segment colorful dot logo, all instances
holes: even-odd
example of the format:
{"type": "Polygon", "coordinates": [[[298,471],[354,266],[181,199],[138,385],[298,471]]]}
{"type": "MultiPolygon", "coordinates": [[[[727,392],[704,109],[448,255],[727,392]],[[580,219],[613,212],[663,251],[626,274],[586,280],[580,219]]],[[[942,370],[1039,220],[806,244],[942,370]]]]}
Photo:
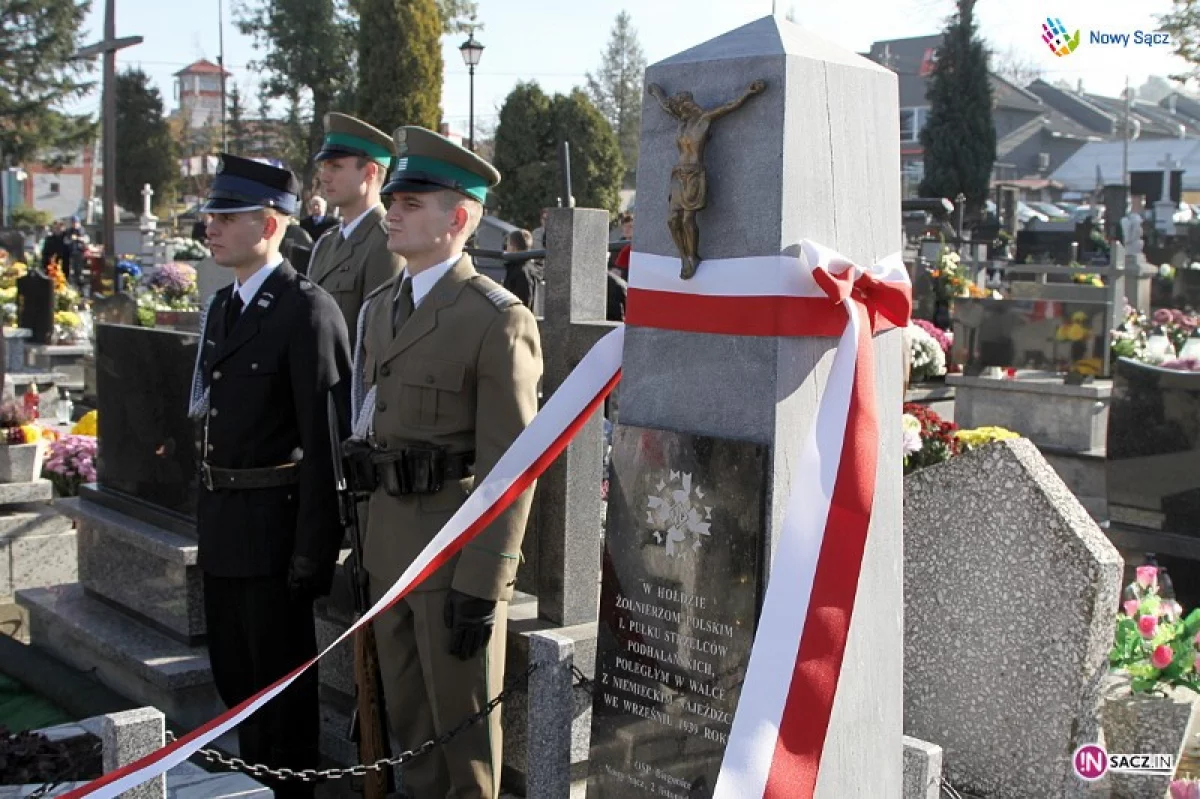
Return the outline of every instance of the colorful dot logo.
{"type": "Polygon", "coordinates": [[[1076,50],[1080,43],[1081,33],[1077,28],[1073,35],[1068,35],[1067,31],[1060,18],[1048,18],[1043,24],[1043,30],[1042,39],[1056,56],[1060,57],[1069,55],[1076,50]]]}
{"type": "Polygon", "coordinates": [[[1095,781],[1104,776],[1108,769],[1108,757],[1105,749],[1097,744],[1086,744],[1079,747],[1075,752],[1073,758],[1073,765],[1077,776],[1086,781],[1095,781]]]}

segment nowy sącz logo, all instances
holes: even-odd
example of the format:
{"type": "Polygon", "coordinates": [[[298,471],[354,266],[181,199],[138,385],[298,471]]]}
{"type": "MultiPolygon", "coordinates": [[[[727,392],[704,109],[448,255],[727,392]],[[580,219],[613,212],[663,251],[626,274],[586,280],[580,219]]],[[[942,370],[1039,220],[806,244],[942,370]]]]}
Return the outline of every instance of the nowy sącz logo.
{"type": "Polygon", "coordinates": [[[1043,24],[1043,40],[1056,56],[1061,57],[1069,55],[1078,48],[1081,38],[1081,32],[1078,28],[1072,35],[1068,35],[1067,31],[1060,18],[1052,18],[1048,17],[1043,24]]]}
{"type": "Polygon", "coordinates": [[[1176,757],[1172,754],[1127,754],[1107,753],[1104,747],[1097,744],[1086,744],[1079,747],[1073,755],[1073,767],[1076,774],[1080,779],[1090,782],[1100,779],[1107,773],[1113,773],[1167,776],[1174,774],[1176,757]]]}

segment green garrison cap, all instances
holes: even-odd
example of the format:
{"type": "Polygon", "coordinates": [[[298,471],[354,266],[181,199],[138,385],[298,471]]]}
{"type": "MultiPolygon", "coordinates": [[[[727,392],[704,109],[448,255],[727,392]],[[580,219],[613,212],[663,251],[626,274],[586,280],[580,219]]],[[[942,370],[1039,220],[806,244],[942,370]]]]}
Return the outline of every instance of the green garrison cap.
{"type": "Polygon", "coordinates": [[[486,202],[487,190],[500,182],[501,176],[493,166],[475,154],[428,129],[414,126],[397,128],[393,135],[395,141],[397,158],[393,172],[382,189],[382,194],[387,195],[397,192],[429,192],[447,189],[456,191],[482,203],[486,202]]]}
{"type": "Polygon", "coordinates": [[[375,161],[386,169],[390,168],[395,151],[392,138],[376,128],[362,121],[348,115],[336,112],[329,112],[324,117],[325,136],[320,150],[313,159],[318,162],[327,159],[351,156],[367,158],[375,161]]]}

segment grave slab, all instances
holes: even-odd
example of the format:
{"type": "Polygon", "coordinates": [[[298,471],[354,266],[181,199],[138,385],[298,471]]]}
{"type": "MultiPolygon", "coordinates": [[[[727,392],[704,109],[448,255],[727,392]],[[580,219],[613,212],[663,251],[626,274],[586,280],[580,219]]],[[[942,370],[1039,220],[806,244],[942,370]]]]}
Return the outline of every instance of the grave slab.
{"type": "Polygon", "coordinates": [[[81,670],[90,671],[113,690],[139,704],[160,708],[172,722],[188,728],[194,728],[216,716],[223,708],[212,681],[211,668],[206,650],[201,647],[190,647],[134,621],[108,604],[88,596],[79,584],[17,591],[16,600],[29,614],[30,643],[47,651],[61,661],[81,670]]]}
{"type": "Polygon", "coordinates": [[[1017,439],[992,444],[906,476],[904,483],[904,733],[943,747],[945,777],[959,789],[996,799],[1079,796],[1083,783],[1074,776],[1071,758],[1078,745],[1098,741],[1100,694],[1113,634],[1113,614],[1119,595],[1123,562],[1115,549],[1029,440],[1017,439]]]}
{"type": "Polygon", "coordinates": [[[948,375],[946,384],[955,388],[954,420],[960,428],[968,429],[983,426],[1001,426],[1019,433],[1037,445],[1078,452],[1103,450],[1106,442],[1109,408],[1112,390],[1112,380],[1098,380],[1086,385],[1065,385],[1061,374],[1020,370],[1014,379],[992,378],[948,375]]]}
{"type": "Polygon", "coordinates": [[[9,597],[16,590],[74,582],[77,578],[76,535],[70,519],[58,514],[53,508],[43,505],[18,505],[0,512],[0,597],[9,597]]]}
{"type": "Polygon", "coordinates": [[[205,633],[202,574],[196,564],[197,546],[196,540],[117,512],[81,497],[59,500],[54,506],[63,514],[75,520],[78,530],[79,579],[86,590],[127,611],[162,632],[185,644],[200,641],[205,633]]]}

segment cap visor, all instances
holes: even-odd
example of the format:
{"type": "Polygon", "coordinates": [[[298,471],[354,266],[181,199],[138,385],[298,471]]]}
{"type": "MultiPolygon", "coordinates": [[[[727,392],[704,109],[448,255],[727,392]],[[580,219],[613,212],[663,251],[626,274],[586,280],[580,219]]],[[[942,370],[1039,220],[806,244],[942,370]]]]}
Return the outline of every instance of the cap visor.
{"type": "Polygon", "coordinates": [[[438,184],[422,181],[401,178],[392,180],[384,185],[381,190],[382,195],[402,192],[415,193],[427,193],[439,191],[456,191],[453,188],[438,184]]]}
{"type": "Polygon", "coordinates": [[[200,207],[199,212],[204,213],[235,213],[259,210],[263,209],[264,205],[249,205],[241,201],[225,199],[209,199],[200,207]]]}
{"type": "Polygon", "coordinates": [[[319,162],[336,158],[353,157],[359,157],[371,159],[372,157],[362,151],[358,151],[333,147],[326,147],[318,152],[313,158],[313,162],[319,162]]]}

